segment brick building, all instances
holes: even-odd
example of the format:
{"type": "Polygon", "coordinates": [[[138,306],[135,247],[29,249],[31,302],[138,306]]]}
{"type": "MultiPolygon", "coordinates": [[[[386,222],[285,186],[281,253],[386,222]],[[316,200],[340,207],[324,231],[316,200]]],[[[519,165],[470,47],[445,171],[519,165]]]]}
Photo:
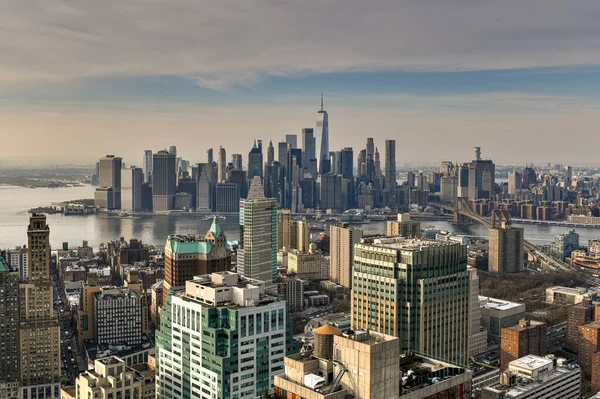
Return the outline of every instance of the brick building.
{"type": "Polygon", "coordinates": [[[510,362],[525,356],[530,355],[545,356],[547,348],[546,323],[535,321],[531,321],[523,319],[516,325],[501,329],[501,337],[500,366],[501,372],[506,370],[510,362]]]}

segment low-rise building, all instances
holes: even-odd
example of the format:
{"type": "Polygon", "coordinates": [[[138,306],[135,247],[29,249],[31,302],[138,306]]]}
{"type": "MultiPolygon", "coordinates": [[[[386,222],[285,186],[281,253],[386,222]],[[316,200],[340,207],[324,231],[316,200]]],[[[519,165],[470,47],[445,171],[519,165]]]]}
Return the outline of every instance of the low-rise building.
{"type": "Polygon", "coordinates": [[[479,298],[481,309],[482,325],[486,328],[489,338],[499,342],[502,328],[508,327],[517,324],[525,315],[525,305],[518,303],[489,297],[479,296],[479,298]]]}
{"type": "Polygon", "coordinates": [[[499,384],[483,389],[481,399],[519,399],[532,398],[555,399],[580,399],[581,383],[580,368],[576,365],[568,365],[563,363],[563,359],[556,359],[529,355],[510,362],[507,371],[501,375],[499,384]]]}
{"type": "Polygon", "coordinates": [[[569,288],[569,287],[556,286],[554,287],[550,287],[546,289],[546,302],[551,304],[554,303],[566,305],[572,305],[576,304],[581,303],[584,298],[584,296],[587,292],[587,289],[582,287],[569,288]]]}

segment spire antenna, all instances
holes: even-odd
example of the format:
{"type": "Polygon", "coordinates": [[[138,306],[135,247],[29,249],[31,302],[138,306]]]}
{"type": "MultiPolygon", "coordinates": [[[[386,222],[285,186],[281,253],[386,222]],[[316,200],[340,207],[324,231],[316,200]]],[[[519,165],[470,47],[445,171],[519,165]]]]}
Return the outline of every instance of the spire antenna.
{"type": "Polygon", "coordinates": [[[321,93],[321,111],[323,111],[323,90],[321,93]]]}

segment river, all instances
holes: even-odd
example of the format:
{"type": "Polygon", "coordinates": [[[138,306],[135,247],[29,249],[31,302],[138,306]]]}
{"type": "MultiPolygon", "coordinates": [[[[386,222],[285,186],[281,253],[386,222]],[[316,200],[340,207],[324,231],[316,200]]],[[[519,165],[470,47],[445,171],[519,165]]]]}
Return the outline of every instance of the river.
{"type": "MultiPolygon", "coordinates": [[[[102,214],[96,215],[66,216],[59,214],[48,215],[48,222],[51,230],[50,237],[52,247],[57,248],[61,247],[63,242],[68,242],[72,246],[78,246],[85,239],[96,249],[100,243],[123,237],[127,239],[134,237],[140,239],[145,243],[163,245],[167,236],[173,234],[198,233],[204,235],[212,222],[206,220],[202,220],[203,216],[182,214],[123,217],[109,216],[102,214]]],[[[86,198],[93,198],[94,187],[86,185],[82,187],[58,188],[41,188],[33,189],[11,186],[0,186],[0,248],[4,249],[27,243],[28,208],[46,206],[54,202],[86,198]]],[[[549,243],[557,235],[563,233],[566,229],[555,226],[521,225],[525,230],[525,238],[531,242],[540,245],[549,243]]],[[[424,221],[422,227],[429,226],[461,234],[488,238],[487,228],[477,224],[458,227],[444,221],[424,221]]],[[[221,226],[228,240],[234,241],[239,239],[238,217],[229,215],[225,220],[220,220],[221,226]]],[[[575,229],[580,235],[580,243],[585,246],[590,238],[600,238],[600,229],[575,229]]],[[[369,224],[357,226],[365,230],[365,234],[380,234],[385,232],[385,222],[373,222],[369,224]]]]}

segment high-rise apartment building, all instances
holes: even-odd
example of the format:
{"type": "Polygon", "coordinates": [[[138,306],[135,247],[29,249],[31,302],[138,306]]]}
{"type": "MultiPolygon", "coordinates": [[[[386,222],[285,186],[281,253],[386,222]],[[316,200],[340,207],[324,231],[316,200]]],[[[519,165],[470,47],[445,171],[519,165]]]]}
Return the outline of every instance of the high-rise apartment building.
{"type": "Polygon", "coordinates": [[[59,398],[61,378],[60,329],[57,317],[54,313],[53,303],[53,289],[50,266],[50,243],[49,239],[50,231],[45,215],[33,213],[30,217],[30,222],[28,228],[28,245],[29,277],[26,283],[20,285],[20,303],[19,358],[20,382],[21,398],[59,398]]]}
{"type": "Polygon", "coordinates": [[[214,218],[211,227],[204,237],[196,235],[173,235],[169,236],[165,245],[165,278],[163,287],[163,303],[165,303],[168,289],[182,290],[185,286],[185,282],[192,279],[196,275],[227,271],[231,265],[231,251],[226,238],[216,218],[214,218]]]}
{"type": "Polygon", "coordinates": [[[107,209],[121,209],[121,177],[122,159],[113,155],[106,155],[108,156],[99,159],[99,186],[95,193],[95,206],[107,209]]]}
{"type": "Polygon", "coordinates": [[[209,148],[207,151],[207,163],[212,164],[214,160],[213,149],[214,148],[209,148]]]}
{"type": "Polygon", "coordinates": [[[567,315],[567,330],[565,344],[566,349],[573,353],[577,353],[579,349],[579,343],[580,339],[579,332],[579,326],[587,324],[594,320],[594,307],[591,299],[588,295],[581,303],[569,307],[567,315]]]}
{"type": "Polygon", "coordinates": [[[171,210],[174,206],[174,199],[176,192],[177,171],[176,164],[176,155],[162,149],[153,155],[153,172],[152,176],[153,206],[153,211],[158,212],[171,210]]]}
{"type": "Polygon", "coordinates": [[[2,360],[0,363],[0,398],[19,398],[19,365],[20,361],[19,352],[19,276],[17,269],[11,269],[5,259],[0,254],[0,321],[0,356],[2,360]]]}
{"type": "Polygon", "coordinates": [[[524,234],[523,228],[513,227],[511,223],[510,216],[507,211],[501,211],[495,210],[492,214],[492,224],[489,230],[489,271],[501,274],[508,273],[517,273],[523,271],[524,267],[524,252],[523,248],[524,234]]]}
{"type": "Polygon", "coordinates": [[[250,187],[251,192],[247,199],[240,200],[240,239],[237,258],[237,269],[242,276],[263,281],[270,288],[277,276],[277,201],[273,199],[267,199],[262,195],[263,189],[259,178],[255,177],[250,187]]]}
{"type": "Polygon", "coordinates": [[[147,183],[151,182],[151,176],[153,168],[153,155],[151,150],[145,150],[144,152],[143,165],[143,183],[147,183]]]}
{"type": "Polygon", "coordinates": [[[351,228],[347,223],[342,223],[341,225],[330,225],[330,280],[347,288],[352,288],[352,273],[354,262],[354,246],[362,240],[363,232],[361,229],[351,228]]]}
{"type": "Polygon", "coordinates": [[[545,356],[547,349],[547,337],[546,324],[542,322],[532,321],[523,319],[516,325],[501,329],[501,336],[500,363],[500,370],[504,371],[512,361],[528,355],[545,356]]]}
{"type": "Polygon", "coordinates": [[[387,233],[386,235],[390,237],[394,236],[398,236],[406,238],[419,238],[421,235],[421,231],[420,222],[416,220],[411,220],[410,213],[399,213],[397,216],[397,221],[387,221],[387,233]]]}
{"type": "Polygon", "coordinates": [[[317,179],[316,158],[316,140],[313,128],[303,128],[302,131],[302,148],[303,152],[302,157],[303,157],[302,162],[303,167],[307,169],[313,179],[317,179]]]}
{"type": "Polygon", "coordinates": [[[328,116],[327,111],[324,110],[323,105],[323,96],[321,93],[321,108],[318,112],[317,116],[317,120],[315,132],[316,137],[320,136],[321,138],[320,154],[319,159],[319,173],[323,175],[330,172],[329,149],[329,139],[328,120],[328,116]]]}
{"type": "Polygon", "coordinates": [[[460,365],[468,364],[469,335],[470,281],[466,263],[467,259],[467,247],[457,242],[404,239],[406,238],[390,238],[366,239],[355,246],[352,288],[352,328],[364,328],[399,337],[402,349],[426,356],[460,365]]]}
{"type": "Polygon", "coordinates": [[[261,149],[257,146],[256,139],[254,145],[248,155],[248,181],[251,181],[256,175],[262,179],[263,175],[263,154],[261,149]]]}
{"type": "Polygon", "coordinates": [[[135,290],[127,288],[115,288],[103,289],[99,292],[93,293],[94,340],[98,346],[112,346],[123,345],[135,347],[140,346],[142,342],[142,302],[140,296],[135,290]]]}
{"type": "Polygon", "coordinates": [[[81,290],[77,326],[78,338],[80,347],[83,347],[85,341],[94,339],[95,326],[94,325],[94,295],[102,291],[101,286],[97,283],[97,279],[88,277],[88,281],[82,285],[81,290]]]}
{"type": "Polygon", "coordinates": [[[579,234],[573,229],[569,229],[562,234],[556,237],[550,245],[549,252],[551,255],[562,261],[571,256],[571,253],[575,250],[579,249],[579,234]]]}
{"type": "Polygon", "coordinates": [[[144,177],[142,169],[132,166],[130,167],[121,169],[121,209],[129,211],[138,211],[142,210],[142,186],[144,177]]]}
{"type": "Polygon", "coordinates": [[[156,340],[156,376],[157,398],[200,398],[213,399],[238,398],[255,398],[273,390],[273,377],[284,372],[283,358],[293,349],[291,321],[288,317],[286,302],[265,294],[265,282],[243,278],[229,271],[210,275],[198,276],[186,283],[186,291],[169,294],[160,315],[161,325],[156,340]]]}
{"type": "Polygon", "coordinates": [[[227,180],[226,171],[227,162],[226,157],[226,152],[225,148],[221,147],[219,148],[218,157],[218,182],[223,182],[227,180]]]}
{"type": "Polygon", "coordinates": [[[596,352],[600,351],[600,323],[592,322],[578,327],[578,363],[582,370],[583,374],[587,377],[591,376],[592,373],[593,357],[596,352]]]}
{"type": "Polygon", "coordinates": [[[277,215],[277,246],[278,250],[283,248],[290,249],[295,249],[301,252],[308,252],[310,241],[310,227],[308,221],[304,219],[294,219],[289,211],[285,210],[280,210],[277,215]]]}

